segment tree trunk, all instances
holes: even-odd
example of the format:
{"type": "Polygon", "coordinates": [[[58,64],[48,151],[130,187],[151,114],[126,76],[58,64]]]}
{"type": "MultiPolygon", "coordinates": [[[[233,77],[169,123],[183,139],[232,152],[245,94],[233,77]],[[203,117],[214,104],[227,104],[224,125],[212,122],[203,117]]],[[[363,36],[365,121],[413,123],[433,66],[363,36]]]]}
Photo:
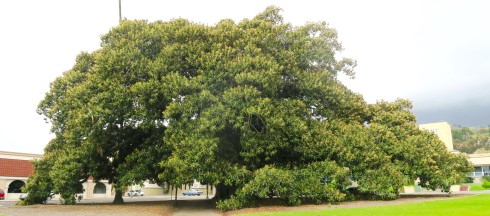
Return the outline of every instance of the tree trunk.
{"type": "Polygon", "coordinates": [[[176,191],[175,189],[175,203],[177,203],[177,199],[178,187],[175,187],[176,191]]]}
{"type": "Polygon", "coordinates": [[[169,192],[170,196],[170,200],[172,200],[173,192],[173,186],[171,185],[169,186],[170,190],[170,194],[169,192]]]}
{"type": "Polygon", "coordinates": [[[116,192],[115,195],[113,202],[115,204],[123,204],[124,202],[124,201],[122,197],[122,189],[115,189],[116,192]]]}

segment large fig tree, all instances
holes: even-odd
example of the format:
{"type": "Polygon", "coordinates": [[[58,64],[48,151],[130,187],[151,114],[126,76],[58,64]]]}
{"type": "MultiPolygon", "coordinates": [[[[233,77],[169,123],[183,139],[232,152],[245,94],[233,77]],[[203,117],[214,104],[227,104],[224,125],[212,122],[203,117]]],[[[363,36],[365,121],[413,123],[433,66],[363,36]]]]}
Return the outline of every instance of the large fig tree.
{"type": "Polygon", "coordinates": [[[166,22],[124,21],[102,37],[101,48],[91,53],[80,54],[74,67],[55,80],[45,98],[39,105],[39,110],[52,124],[52,131],[56,136],[44,150],[53,169],[44,171],[45,179],[52,179],[52,188],[67,198],[77,192],[81,183],[91,178],[97,181],[108,179],[116,189],[116,202],[122,202],[121,191],[126,185],[147,180],[169,183],[178,187],[196,180],[216,186],[215,198],[221,200],[218,206],[223,209],[239,208],[253,203],[259,198],[276,196],[284,199],[287,204],[295,205],[306,199],[319,203],[323,200],[335,201],[344,200],[352,181],[357,183],[359,192],[385,199],[395,198],[404,183],[418,179],[423,187],[448,191],[449,185],[461,179],[472,168],[463,156],[449,153],[435,135],[417,128],[410,102],[405,100],[367,104],[360,95],[351,91],[338,80],[339,74],[354,78],[355,60],[338,57],[343,48],[338,41],[336,31],[323,22],[311,23],[296,27],[283,21],[278,8],[270,7],[252,19],[246,19],[237,23],[231,20],[223,20],[215,25],[208,26],[181,19],[166,22]],[[72,189],[63,188],[60,184],[69,185],[72,189]]]}

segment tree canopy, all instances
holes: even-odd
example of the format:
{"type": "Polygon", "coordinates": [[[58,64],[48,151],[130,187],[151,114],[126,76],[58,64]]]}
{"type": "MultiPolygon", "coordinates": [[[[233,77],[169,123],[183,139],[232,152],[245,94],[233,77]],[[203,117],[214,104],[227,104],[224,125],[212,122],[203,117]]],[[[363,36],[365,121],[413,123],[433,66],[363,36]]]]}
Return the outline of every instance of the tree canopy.
{"type": "Polygon", "coordinates": [[[351,181],[357,182],[359,192],[385,199],[395,198],[403,185],[419,177],[421,186],[448,191],[450,185],[460,180],[472,168],[464,156],[450,153],[435,135],[418,129],[415,116],[411,112],[411,102],[404,100],[367,104],[361,95],[351,91],[338,80],[339,73],[354,77],[355,60],[338,56],[342,49],[336,31],[323,22],[311,23],[296,27],[283,21],[279,8],[270,7],[252,19],[246,19],[237,23],[225,19],[214,25],[208,26],[182,19],[154,22],[125,20],[102,37],[101,49],[90,53],[81,53],[72,69],[56,79],[37,110],[52,123],[52,131],[56,136],[46,147],[44,160],[53,166],[44,168],[42,177],[33,177],[28,184],[28,191],[40,179],[47,182],[67,200],[80,191],[80,184],[92,177],[96,182],[107,178],[117,190],[115,201],[122,202],[121,190],[134,181],[139,182],[147,180],[179,186],[196,180],[216,186],[220,209],[231,209],[253,204],[255,199],[267,196],[278,196],[291,205],[300,204],[302,199],[338,201],[348,198],[351,181]]]}

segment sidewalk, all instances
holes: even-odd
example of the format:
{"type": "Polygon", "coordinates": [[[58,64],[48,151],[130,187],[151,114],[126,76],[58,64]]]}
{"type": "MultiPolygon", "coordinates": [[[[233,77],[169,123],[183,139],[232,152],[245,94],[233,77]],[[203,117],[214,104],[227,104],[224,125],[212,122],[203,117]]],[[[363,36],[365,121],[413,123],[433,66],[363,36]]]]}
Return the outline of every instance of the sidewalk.
{"type": "MultiPolygon", "coordinates": [[[[425,195],[434,195],[447,196],[448,194],[448,193],[437,191],[425,191],[423,192],[404,193],[400,193],[400,196],[408,196],[425,195]]],[[[490,194],[490,190],[481,190],[479,191],[457,191],[451,192],[451,195],[464,194],[470,195],[483,194],[490,194]]]]}

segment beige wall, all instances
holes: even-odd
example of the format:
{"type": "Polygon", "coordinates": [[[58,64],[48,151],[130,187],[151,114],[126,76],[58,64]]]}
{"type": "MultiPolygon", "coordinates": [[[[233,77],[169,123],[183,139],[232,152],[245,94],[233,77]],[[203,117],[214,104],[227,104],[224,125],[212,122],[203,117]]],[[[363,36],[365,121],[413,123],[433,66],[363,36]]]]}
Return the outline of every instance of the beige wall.
{"type": "Polygon", "coordinates": [[[18,200],[19,197],[21,193],[8,193],[8,190],[9,184],[16,180],[19,180],[24,182],[25,184],[27,180],[27,178],[23,177],[10,177],[0,176],[0,189],[2,189],[5,193],[5,200],[18,200]]]}
{"type": "Polygon", "coordinates": [[[1,177],[0,178],[0,189],[1,189],[7,193],[8,184],[6,184],[6,179],[5,179],[1,177]]]}
{"type": "Polygon", "coordinates": [[[163,193],[167,191],[163,188],[143,188],[142,191],[143,191],[145,196],[160,196],[165,194],[163,193]]]}
{"type": "Polygon", "coordinates": [[[438,123],[420,124],[419,127],[420,129],[427,130],[437,135],[444,143],[449,151],[451,151],[455,148],[453,148],[453,143],[451,129],[449,123],[445,122],[436,122],[438,123]]]}
{"type": "Polygon", "coordinates": [[[104,184],[106,188],[106,193],[104,194],[95,194],[93,193],[96,183],[90,180],[83,184],[84,191],[83,195],[83,199],[100,198],[104,198],[111,197],[113,196],[112,191],[112,185],[107,182],[109,181],[105,180],[101,181],[100,183],[104,184]]]}
{"type": "Polygon", "coordinates": [[[490,153],[485,153],[487,154],[469,154],[468,156],[468,160],[475,166],[490,166],[490,153]]]}

